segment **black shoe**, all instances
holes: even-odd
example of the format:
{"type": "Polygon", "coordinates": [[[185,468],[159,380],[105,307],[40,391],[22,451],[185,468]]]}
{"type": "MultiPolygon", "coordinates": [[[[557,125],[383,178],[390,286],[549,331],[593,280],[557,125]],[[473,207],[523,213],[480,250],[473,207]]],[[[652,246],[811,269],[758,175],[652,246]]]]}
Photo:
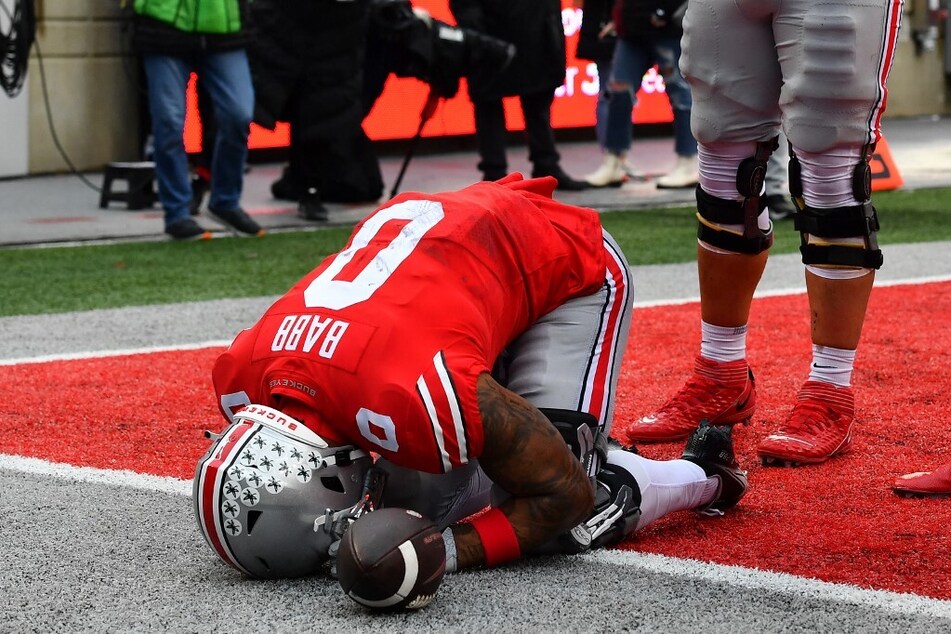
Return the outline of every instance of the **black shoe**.
{"type": "Polygon", "coordinates": [[[210,214],[238,233],[253,236],[263,236],[265,232],[243,209],[239,208],[227,211],[214,209],[209,206],[208,210],[210,214]]]}
{"type": "Polygon", "coordinates": [[[322,203],[318,190],[312,187],[306,190],[299,200],[298,209],[299,215],[304,219],[312,221],[327,221],[329,217],[328,209],[322,203]]]}
{"type": "Polygon", "coordinates": [[[766,202],[770,220],[774,222],[792,218],[796,214],[796,209],[790,197],[786,195],[776,194],[766,196],[766,202]]]}
{"type": "Polygon", "coordinates": [[[730,426],[711,426],[708,419],[702,419],[698,428],[688,440],[681,459],[695,463],[702,468],[708,477],[718,477],[721,483],[717,498],[699,511],[706,514],[721,515],[724,510],[737,504],[747,491],[748,481],[746,472],[740,468],[734,453],[730,426]]]}
{"type": "Polygon", "coordinates": [[[582,191],[587,189],[591,186],[585,181],[576,180],[567,174],[559,167],[549,170],[541,170],[533,171],[532,176],[534,178],[548,176],[552,176],[556,178],[558,182],[556,189],[564,191],[582,191]]]}
{"type": "Polygon", "coordinates": [[[483,172],[482,181],[496,181],[501,179],[505,177],[506,175],[505,171],[498,171],[491,170],[483,172]]]}
{"type": "Polygon", "coordinates": [[[210,182],[198,175],[194,175],[191,180],[192,199],[189,206],[191,216],[195,216],[199,215],[200,209],[205,195],[210,189],[210,182]]]}
{"type": "Polygon", "coordinates": [[[210,239],[212,234],[199,225],[196,221],[189,217],[178,221],[170,225],[165,228],[165,233],[175,240],[180,240],[184,241],[189,240],[210,239]]]}
{"type": "Polygon", "coordinates": [[[303,193],[303,189],[290,172],[289,168],[285,167],[280,178],[272,183],[270,188],[273,197],[282,200],[297,201],[303,193]]]}

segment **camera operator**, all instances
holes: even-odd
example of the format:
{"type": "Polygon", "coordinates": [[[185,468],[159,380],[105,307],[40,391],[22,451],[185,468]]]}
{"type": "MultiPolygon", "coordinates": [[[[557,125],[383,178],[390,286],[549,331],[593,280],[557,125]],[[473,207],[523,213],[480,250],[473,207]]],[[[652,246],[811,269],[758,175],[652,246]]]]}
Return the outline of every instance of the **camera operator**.
{"type": "Polygon", "coordinates": [[[550,119],[550,113],[555,89],[564,83],[566,63],[565,43],[560,0],[450,0],[450,8],[459,25],[513,43],[518,53],[503,73],[477,72],[468,79],[469,95],[474,107],[477,139],[481,159],[479,165],[485,180],[496,180],[505,175],[508,169],[506,154],[506,128],[502,97],[518,95],[525,121],[530,160],[533,164],[532,176],[555,176],[561,190],[583,190],[587,183],[570,178],[561,167],[550,119]]]}
{"type": "Polygon", "coordinates": [[[281,178],[271,185],[275,198],[297,200],[300,215],[307,220],[324,221],[329,217],[324,201],[356,203],[378,201],[383,191],[382,176],[370,142],[361,126],[363,111],[361,100],[366,33],[371,0],[339,0],[320,2],[293,0],[256,0],[250,5],[256,36],[249,51],[256,92],[255,122],[272,130],[279,120],[291,123],[290,162],[281,178]]]}

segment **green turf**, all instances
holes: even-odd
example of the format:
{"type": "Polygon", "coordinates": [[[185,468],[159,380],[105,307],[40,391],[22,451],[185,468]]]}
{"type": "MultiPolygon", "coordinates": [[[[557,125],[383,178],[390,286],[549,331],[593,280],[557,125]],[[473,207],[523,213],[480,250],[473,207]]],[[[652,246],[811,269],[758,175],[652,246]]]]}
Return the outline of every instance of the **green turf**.
{"type": "MultiPolygon", "coordinates": [[[[324,230],[271,234],[260,239],[223,238],[205,242],[162,242],[37,249],[11,248],[0,250],[0,316],[37,314],[113,307],[225,298],[279,295],[328,254],[342,247],[350,230],[344,227],[324,230]]],[[[685,262],[694,260],[696,223],[692,209],[683,208],[611,212],[603,215],[604,226],[616,237],[632,265],[685,262]]],[[[951,188],[877,193],[875,200],[883,227],[880,237],[882,244],[951,240],[951,188]]],[[[772,253],[789,253],[797,250],[799,238],[788,220],[779,224],[772,253]]]]}

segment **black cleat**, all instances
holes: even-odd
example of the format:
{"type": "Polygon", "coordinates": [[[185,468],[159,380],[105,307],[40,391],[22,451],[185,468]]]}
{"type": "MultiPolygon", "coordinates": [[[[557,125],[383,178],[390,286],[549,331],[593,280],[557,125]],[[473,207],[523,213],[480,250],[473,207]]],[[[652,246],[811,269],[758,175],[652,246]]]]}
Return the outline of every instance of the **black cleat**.
{"type": "Polygon", "coordinates": [[[732,428],[727,426],[712,426],[708,419],[702,419],[698,428],[689,438],[681,458],[701,466],[708,477],[718,477],[721,485],[716,499],[699,511],[706,514],[721,515],[724,510],[736,505],[745,494],[748,487],[747,472],[741,469],[734,453],[731,432],[732,428]]]}

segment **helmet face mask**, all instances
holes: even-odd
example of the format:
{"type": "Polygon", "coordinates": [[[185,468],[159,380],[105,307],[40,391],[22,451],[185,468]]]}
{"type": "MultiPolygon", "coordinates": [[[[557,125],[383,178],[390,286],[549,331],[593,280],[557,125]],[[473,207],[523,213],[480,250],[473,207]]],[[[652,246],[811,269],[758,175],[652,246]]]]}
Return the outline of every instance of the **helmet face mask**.
{"type": "Polygon", "coordinates": [[[308,576],[319,573],[329,557],[330,538],[325,532],[316,530],[315,521],[330,509],[335,511],[351,507],[360,500],[365,476],[373,461],[368,454],[352,446],[330,447],[323,439],[296,420],[265,406],[251,405],[235,415],[233,423],[215,439],[210,449],[197,465],[193,488],[193,506],[199,526],[207,542],[223,561],[250,576],[264,578],[308,576]]]}

